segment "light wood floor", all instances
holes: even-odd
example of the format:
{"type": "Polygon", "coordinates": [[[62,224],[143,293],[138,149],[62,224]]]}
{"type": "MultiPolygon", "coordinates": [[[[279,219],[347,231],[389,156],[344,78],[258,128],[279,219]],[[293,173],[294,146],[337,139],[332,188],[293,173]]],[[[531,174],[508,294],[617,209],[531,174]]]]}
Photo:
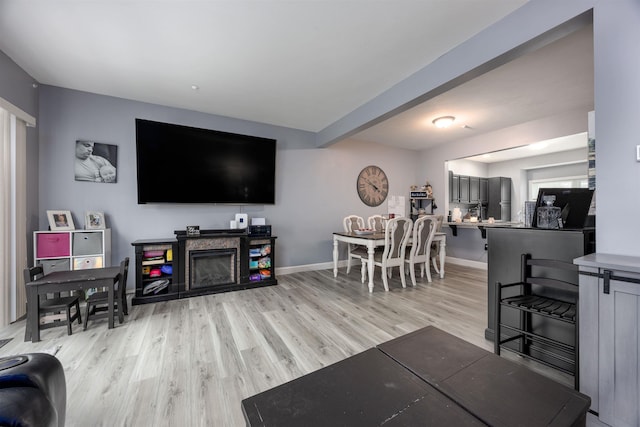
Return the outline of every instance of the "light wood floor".
{"type": "MultiPolygon", "coordinates": [[[[24,320],[0,330],[0,338],[13,338],[0,352],[1,356],[40,351],[61,345],[57,355],[65,369],[68,393],[67,426],[245,426],[240,404],[242,399],[341,360],[383,342],[428,325],[433,325],[490,351],[493,344],[483,338],[487,322],[487,271],[447,264],[446,279],[435,278],[431,284],[422,279],[416,287],[402,288],[396,271],[390,283],[390,292],[383,292],[378,268],[374,293],[369,293],[366,284],[360,284],[360,269],[353,269],[348,277],[343,268],[335,279],[330,269],[279,276],[277,286],[212,295],[132,307],[125,323],[109,331],[105,319],[90,323],[87,332],[75,324],[73,336],[67,336],[65,327],[43,330],[40,343],[23,342],[24,320]]],[[[560,376],[559,381],[572,382],[560,376]]]]}

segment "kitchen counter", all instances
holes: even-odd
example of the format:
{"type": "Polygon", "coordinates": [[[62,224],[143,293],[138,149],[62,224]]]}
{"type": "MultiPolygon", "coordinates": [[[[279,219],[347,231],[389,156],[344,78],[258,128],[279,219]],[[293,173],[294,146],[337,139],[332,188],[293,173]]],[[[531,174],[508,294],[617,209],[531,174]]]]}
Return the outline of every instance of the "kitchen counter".
{"type": "Polygon", "coordinates": [[[457,236],[457,228],[478,228],[481,232],[483,238],[486,238],[486,228],[490,227],[493,228],[497,227],[502,228],[524,228],[523,223],[519,222],[495,221],[497,222],[490,223],[486,221],[478,222],[462,221],[464,222],[446,222],[443,224],[449,227],[452,231],[453,236],[457,236]]]}

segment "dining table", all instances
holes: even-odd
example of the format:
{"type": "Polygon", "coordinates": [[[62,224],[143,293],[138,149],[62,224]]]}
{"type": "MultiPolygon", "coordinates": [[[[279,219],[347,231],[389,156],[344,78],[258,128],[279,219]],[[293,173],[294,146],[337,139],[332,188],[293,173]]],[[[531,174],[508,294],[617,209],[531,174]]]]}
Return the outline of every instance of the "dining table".
{"type": "MultiPolygon", "coordinates": [[[[62,271],[54,271],[34,281],[26,283],[27,295],[27,320],[32,342],[40,341],[39,307],[40,301],[40,296],[51,293],[66,292],[96,288],[107,288],[108,296],[108,329],[114,328],[114,316],[115,284],[119,281],[120,266],[84,269],[62,271]]],[[[121,324],[124,320],[124,315],[119,308],[118,315],[121,324]]],[[[25,340],[29,339],[28,335],[25,340]]]]}
{"type": "MultiPolygon", "coordinates": [[[[333,269],[334,277],[337,277],[338,272],[339,242],[350,244],[361,245],[367,247],[368,259],[368,282],[369,292],[373,292],[374,264],[374,256],[376,248],[385,246],[385,232],[366,233],[354,232],[343,232],[333,232],[333,269]]],[[[442,232],[436,232],[432,242],[439,242],[439,250],[438,254],[439,260],[439,268],[437,268],[440,278],[444,278],[444,270],[446,251],[446,233],[442,232]]]]}

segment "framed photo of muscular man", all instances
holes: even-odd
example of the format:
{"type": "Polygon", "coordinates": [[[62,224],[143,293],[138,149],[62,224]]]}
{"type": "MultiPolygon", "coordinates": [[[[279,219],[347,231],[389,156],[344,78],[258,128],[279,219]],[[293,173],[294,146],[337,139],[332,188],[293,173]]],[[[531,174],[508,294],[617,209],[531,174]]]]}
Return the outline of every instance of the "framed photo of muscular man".
{"type": "Polygon", "coordinates": [[[96,182],[105,183],[117,183],[117,146],[109,144],[99,143],[93,141],[83,140],[76,140],[74,172],[76,181],[96,182]]]}

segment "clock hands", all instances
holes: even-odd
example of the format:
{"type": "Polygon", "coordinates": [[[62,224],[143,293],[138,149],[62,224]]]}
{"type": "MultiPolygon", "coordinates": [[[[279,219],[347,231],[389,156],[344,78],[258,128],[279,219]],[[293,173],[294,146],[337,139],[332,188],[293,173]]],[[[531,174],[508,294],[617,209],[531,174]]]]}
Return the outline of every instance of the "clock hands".
{"type": "Polygon", "coordinates": [[[380,189],[372,182],[368,179],[366,179],[367,183],[371,185],[377,192],[380,192],[380,189]]]}

